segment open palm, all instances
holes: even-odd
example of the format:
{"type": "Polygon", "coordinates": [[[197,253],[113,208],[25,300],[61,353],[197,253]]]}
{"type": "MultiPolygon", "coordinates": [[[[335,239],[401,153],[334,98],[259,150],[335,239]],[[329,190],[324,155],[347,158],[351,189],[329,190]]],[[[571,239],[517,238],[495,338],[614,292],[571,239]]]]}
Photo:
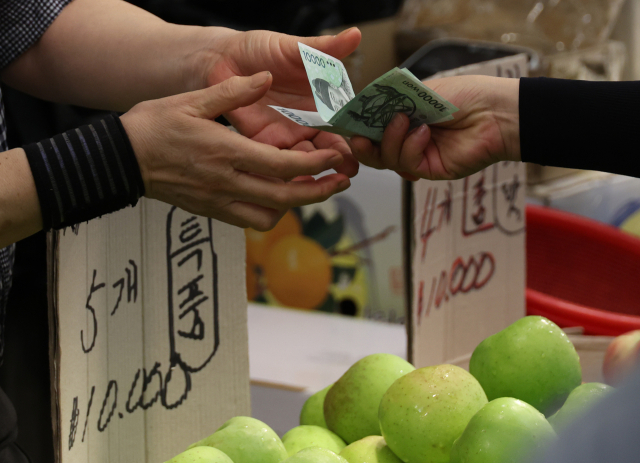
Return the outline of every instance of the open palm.
{"type": "Polygon", "coordinates": [[[207,85],[213,85],[234,76],[249,76],[261,71],[269,70],[273,76],[273,84],[265,96],[255,104],[234,110],[225,115],[239,132],[256,141],[282,148],[310,151],[317,149],[334,148],[345,155],[345,162],[336,170],[351,176],[357,173],[358,163],[351,155],[350,148],[342,137],[295,124],[268,106],[273,105],[305,110],[316,110],[309,82],[302,61],[298,47],[298,41],[340,59],[353,52],[358,46],[361,36],[359,30],[352,28],[336,36],[329,36],[302,38],[266,31],[252,31],[243,33],[231,32],[222,37],[216,48],[220,51],[208,72],[207,85]]]}

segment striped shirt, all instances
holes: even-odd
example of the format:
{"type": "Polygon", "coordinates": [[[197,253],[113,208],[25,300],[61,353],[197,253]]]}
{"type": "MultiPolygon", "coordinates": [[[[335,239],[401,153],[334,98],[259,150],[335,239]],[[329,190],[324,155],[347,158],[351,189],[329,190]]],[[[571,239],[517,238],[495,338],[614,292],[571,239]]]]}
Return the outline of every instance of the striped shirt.
{"type": "MultiPolygon", "coordinates": [[[[103,119],[23,147],[32,172],[38,196],[44,231],[59,229],[93,219],[136,203],[144,193],[144,186],[137,161],[126,132],[117,115],[111,115],[103,119]]],[[[70,0],[0,0],[0,69],[9,64],[34,44],[70,0]]],[[[11,280],[15,246],[10,246],[0,251],[0,362],[4,347],[4,317],[11,280]]],[[[0,95],[0,148],[7,151],[5,119],[0,95]]]]}
{"type": "MultiPolygon", "coordinates": [[[[62,10],[71,0],[1,0],[0,5],[0,69],[6,67],[34,44],[47,29],[62,10]]],[[[0,363],[4,352],[4,322],[6,305],[12,279],[15,245],[12,245],[0,250],[0,363]]],[[[6,132],[6,122],[1,90],[0,91],[0,151],[8,151],[6,132]]]]}

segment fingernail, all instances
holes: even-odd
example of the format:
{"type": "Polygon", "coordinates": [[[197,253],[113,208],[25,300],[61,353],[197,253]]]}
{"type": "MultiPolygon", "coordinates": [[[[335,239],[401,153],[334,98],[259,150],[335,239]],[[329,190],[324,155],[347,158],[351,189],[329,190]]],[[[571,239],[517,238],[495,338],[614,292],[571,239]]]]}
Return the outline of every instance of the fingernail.
{"type": "Polygon", "coordinates": [[[427,132],[428,131],[428,127],[426,124],[422,124],[416,131],[416,135],[420,137],[424,136],[427,132]]]}
{"type": "Polygon", "coordinates": [[[347,33],[351,30],[355,28],[354,27],[350,27],[352,28],[349,28],[339,33],[336,37],[342,36],[343,35],[347,33]]]}
{"type": "Polygon", "coordinates": [[[251,88],[256,89],[261,88],[267,81],[270,78],[271,74],[269,71],[264,71],[259,73],[252,76],[251,79],[250,84],[251,88]]]}
{"type": "Polygon", "coordinates": [[[402,127],[404,122],[401,113],[396,113],[393,117],[391,123],[394,128],[400,128],[402,127]]]}
{"type": "Polygon", "coordinates": [[[336,166],[343,163],[344,161],[344,159],[342,155],[341,154],[333,156],[329,160],[329,164],[333,166],[336,166]]]}
{"type": "Polygon", "coordinates": [[[350,180],[346,179],[343,180],[338,183],[338,187],[340,190],[344,190],[348,188],[350,185],[350,180]]]}

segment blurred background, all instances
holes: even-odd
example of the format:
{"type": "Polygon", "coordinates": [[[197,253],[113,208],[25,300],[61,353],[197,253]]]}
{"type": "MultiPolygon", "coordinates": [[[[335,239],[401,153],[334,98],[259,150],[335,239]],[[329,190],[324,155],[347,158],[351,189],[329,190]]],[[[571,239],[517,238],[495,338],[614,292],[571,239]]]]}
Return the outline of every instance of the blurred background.
{"type": "MultiPolygon", "coordinates": [[[[271,423],[276,431],[289,429],[304,399],[340,376],[347,367],[368,353],[385,352],[406,356],[407,276],[403,259],[403,182],[395,174],[362,167],[349,190],[321,204],[294,209],[270,232],[246,231],[253,416],[271,423]]],[[[252,0],[140,0],[131,2],[172,23],[227,27],[241,30],[264,29],[302,36],[333,34],[356,24],[364,34],[360,48],[344,61],[356,92],[393,67],[408,63],[421,80],[441,71],[520,52],[529,54],[529,75],[588,80],[640,80],[640,3],[636,0],[309,0],[256,1],[252,0]]],[[[598,240],[598,225],[633,238],[640,245],[640,180],[609,174],[527,165],[526,202],[582,216],[595,226],[594,242],[582,242],[583,252],[591,265],[569,258],[553,263],[566,274],[591,272],[580,281],[605,281],[610,295],[606,301],[545,285],[537,276],[549,268],[530,258],[527,303],[531,303],[539,292],[580,307],[585,318],[603,312],[615,318],[618,312],[640,320],[640,310],[631,297],[623,301],[628,285],[607,268],[633,268],[637,261],[628,262],[624,248],[615,254],[598,240]]],[[[0,369],[0,385],[15,403],[20,421],[20,443],[29,450],[35,463],[53,462],[50,411],[45,237],[41,232],[18,244],[14,290],[9,301],[4,365],[0,369]]],[[[11,148],[31,143],[105,116],[103,112],[44,102],[3,86],[11,148]]],[[[588,332],[580,319],[572,321],[581,344],[598,366],[612,332],[588,332]]],[[[540,234],[529,235],[526,249],[535,249],[540,234]]],[[[547,301],[548,317],[553,319],[554,304],[547,301]]]]}

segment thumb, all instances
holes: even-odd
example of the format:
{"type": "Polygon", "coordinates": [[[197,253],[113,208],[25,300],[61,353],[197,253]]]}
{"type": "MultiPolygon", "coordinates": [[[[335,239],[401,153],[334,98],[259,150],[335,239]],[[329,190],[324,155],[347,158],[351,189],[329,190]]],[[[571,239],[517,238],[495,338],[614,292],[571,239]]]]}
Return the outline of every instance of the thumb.
{"type": "Polygon", "coordinates": [[[361,32],[356,26],[343,31],[337,35],[333,36],[326,36],[299,38],[296,42],[295,51],[299,54],[297,46],[297,41],[321,51],[338,59],[341,59],[349,55],[356,50],[361,40],[361,32]]]}
{"type": "Polygon", "coordinates": [[[209,119],[213,119],[223,114],[238,108],[251,105],[259,100],[266,94],[270,87],[272,82],[272,74],[268,71],[263,71],[252,76],[242,77],[232,77],[218,84],[193,93],[192,105],[197,112],[198,117],[209,119]]]}

